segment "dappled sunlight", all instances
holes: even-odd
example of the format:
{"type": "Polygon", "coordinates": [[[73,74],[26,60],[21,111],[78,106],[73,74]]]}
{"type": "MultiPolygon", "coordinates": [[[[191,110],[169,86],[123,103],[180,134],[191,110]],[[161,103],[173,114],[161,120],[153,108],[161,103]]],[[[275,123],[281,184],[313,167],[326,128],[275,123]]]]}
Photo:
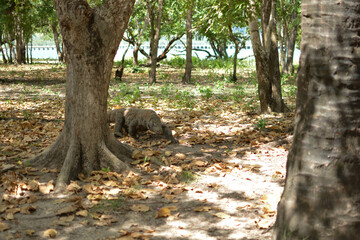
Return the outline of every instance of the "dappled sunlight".
{"type": "MultiPolygon", "coordinates": [[[[162,76],[164,82],[149,86],[146,82],[145,74],[125,73],[122,84],[112,81],[109,92],[109,108],[113,109],[127,106],[154,109],[180,143],[174,144],[151,132],[144,132],[137,141],[129,136],[118,139],[134,148],[129,172],[119,174],[105,168],[94,172],[88,177],[79,174],[77,181],[72,182],[62,196],[53,192],[53,181],[57,176],[59,169],[39,169],[27,168],[23,162],[54,142],[62,129],[64,117],[64,81],[51,85],[46,85],[47,80],[38,81],[31,71],[25,73],[25,77],[18,83],[14,80],[21,76],[21,70],[8,78],[14,82],[2,88],[0,105],[2,109],[1,116],[0,137],[4,140],[1,144],[0,165],[2,171],[0,188],[6,192],[6,197],[0,200],[0,211],[8,227],[15,228],[9,219],[13,217],[23,229],[36,219],[44,226],[29,234],[45,234],[45,230],[57,230],[58,239],[70,240],[77,237],[80,231],[84,236],[108,239],[115,236],[169,239],[239,239],[244,238],[269,239],[271,234],[269,230],[275,220],[276,208],[284,183],[286,157],[290,144],[289,136],[292,130],[293,113],[260,115],[256,114],[257,102],[250,92],[236,91],[237,85],[218,81],[209,85],[204,84],[212,79],[205,75],[206,81],[202,81],[202,73],[197,75],[199,85],[182,85],[179,70],[167,71],[162,76]],[[31,206],[26,214],[13,209],[19,209],[31,206]],[[96,226],[107,230],[102,232],[96,231],[96,226]],[[28,86],[27,77],[33,82],[28,86]],[[232,95],[233,89],[237,95],[232,95]]],[[[63,79],[63,68],[54,69],[44,66],[43,70],[63,79]]]]}

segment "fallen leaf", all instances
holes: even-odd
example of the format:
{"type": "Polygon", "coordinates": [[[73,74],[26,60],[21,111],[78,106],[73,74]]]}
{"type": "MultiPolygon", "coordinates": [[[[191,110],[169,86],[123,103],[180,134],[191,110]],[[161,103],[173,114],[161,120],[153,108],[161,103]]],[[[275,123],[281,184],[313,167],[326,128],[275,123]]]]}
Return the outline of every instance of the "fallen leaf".
{"type": "Polygon", "coordinates": [[[186,155],[183,153],[177,153],[176,152],[175,157],[181,160],[185,160],[186,159],[186,155]]]}
{"type": "Polygon", "coordinates": [[[20,213],[25,214],[32,214],[30,213],[34,211],[38,208],[37,207],[32,205],[27,205],[29,206],[24,206],[20,208],[20,213]]]}
{"type": "Polygon", "coordinates": [[[75,216],[74,215],[70,215],[68,216],[60,217],[60,221],[67,222],[72,222],[73,221],[75,216]]]}
{"type": "Polygon", "coordinates": [[[165,151],[164,155],[167,157],[171,156],[173,152],[171,151],[165,151]]]}
{"type": "Polygon", "coordinates": [[[35,232],[35,230],[33,229],[27,229],[25,232],[27,236],[33,236],[35,232]]]}
{"type": "Polygon", "coordinates": [[[260,220],[256,222],[256,226],[260,229],[266,229],[270,228],[270,227],[272,224],[273,220],[271,219],[260,219],[260,220]]]}
{"type": "Polygon", "coordinates": [[[145,212],[149,211],[150,208],[148,206],[143,204],[138,204],[140,205],[132,205],[132,207],[130,208],[132,211],[139,212],[145,212]]]}
{"type": "Polygon", "coordinates": [[[219,218],[224,219],[230,218],[230,215],[227,214],[222,212],[217,213],[213,214],[215,216],[219,218]]]}
{"type": "Polygon", "coordinates": [[[170,216],[171,216],[171,210],[169,208],[165,207],[162,208],[158,211],[156,217],[154,218],[166,218],[170,216]]]}
{"type": "Polygon", "coordinates": [[[199,206],[201,207],[197,207],[193,210],[196,212],[207,212],[211,210],[213,208],[209,206],[199,206]]]}
{"type": "Polygon", "coordinates": [[[53,180],[49,181],[46,185],[40,185],[39,187],[39,191],[44,194],[48,194],[52,191],[54,190],[53,180]]]}
{"type": "Polygon", "coordinates": [[[7,230],[11,228],[5,223],[3,222],[0,222],[0,232],[6,231],[7,230]]]}
{"type": "Polygon", "coordinates": [[[55,238],[57,236],[58,232],[54,229],[48,229],[46,230],[45,230],[43,234],[45,238],[46,237],[55,238]]]}
{"type": "Polygon", "coordinates": [[[77,216],[86,217],[88,216],[88,211],[86,210],[82,210],[77,212],[76,213],[77,216]]]}
{"type": "Polygon", "coordinates": [[[68,206],[58,210],[56,213],[56,215],[62,215],[69,214],[75,212],[78,208],[78,207],[71,205],[69,206],[68,206]]]}

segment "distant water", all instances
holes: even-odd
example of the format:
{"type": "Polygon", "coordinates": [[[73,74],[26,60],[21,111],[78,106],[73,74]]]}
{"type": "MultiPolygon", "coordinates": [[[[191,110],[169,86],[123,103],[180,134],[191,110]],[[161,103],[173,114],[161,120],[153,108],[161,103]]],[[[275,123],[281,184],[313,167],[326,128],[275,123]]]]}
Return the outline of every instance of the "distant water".
{"type": "MultiPolygon", "coordinates": [[[[30,49],[33,59],[42,59],[57,60],[58,58],[55,46],[34,46],[30,49]]],[[[204,41],[193,41],[193,48],[201,50],[199,51],[193,50],[193,56],[202,59],[206,58],[209,55],[204,51],[208,51],[210,54],[214,54],[209,44],[204,41]]],[[[175,56],[179,56],[185,58],[186,54],[184,45],[177,43],[171,50],[167,55],[168,58],[171,58],[175,56]]],[[[238,58],[244,58],[249,57],[249,59],[253,58],[253,51],[251,46],[249,42],[243,50],[242,48],[238,55],[238,58]]],[[[115,61],[120,61],[127,47],[127,43],[123,41],[120,45],[118,49],[117,53],[115,57],[115,61]]],[[[161,54],[165,47],[167,42],[161,41],[158,50],[158,54],[161,54]]],[[[131,58],[133,54],[133,48],[134,47],[130,46],[125,56],[127,58],[131,58]]],[[[233,46],[228,46],[227,52],[229,56],[233,56],[235,49],[233,46]]],[[[300,51],[296,49],[294,56],[294,62],[298,62],[300,55],[300,51]]],[[[147,52],[151,51],[149,45],[145,43],[142,47],[147,52]]],[[[139,51],[139,59],[145,58],[139,51]]]]}

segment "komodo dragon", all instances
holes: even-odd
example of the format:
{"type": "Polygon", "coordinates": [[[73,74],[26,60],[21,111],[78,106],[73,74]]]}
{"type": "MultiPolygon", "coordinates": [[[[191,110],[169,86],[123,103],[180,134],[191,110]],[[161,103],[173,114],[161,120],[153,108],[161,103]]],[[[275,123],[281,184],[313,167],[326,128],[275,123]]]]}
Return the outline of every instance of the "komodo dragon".
{"type": "Polygon", "coordinates": [[[137,133],[140,131],[150,130],[155,133],[164,136],[172,142],[175,143],[179,143],[173,136],[170,129],[163,123],[162,123],[160,118],[155,111],[149,109],[129,108],[121,108],[119,109],[111,110],[107,112],[108,120],[109,123],[115,123],[114,134],[117,137],[125,137],[122,133],[122,129],[132,137],[138,139],[137,133]]]}

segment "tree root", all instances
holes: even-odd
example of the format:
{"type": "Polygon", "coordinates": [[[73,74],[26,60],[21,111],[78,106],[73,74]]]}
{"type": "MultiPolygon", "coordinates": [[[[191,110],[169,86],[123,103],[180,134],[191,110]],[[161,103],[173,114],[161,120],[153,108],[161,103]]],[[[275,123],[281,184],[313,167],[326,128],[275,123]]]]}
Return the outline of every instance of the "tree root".
{"type": "Polygon", "coordinates": [[[55,143],[33,158],[27,161],[28,163],[40,168],[44,167],[48,167],[61,169],[56,182],[56,192],[63,191],[69,182],[77,177],[80,172],[82,172],[86,175],[90,175],[93,170],[98,170],[109,167],[111,171],[122,172],[128,170],[129,166],[124,162],[130,162],[132,149],[130,146],[121,143],[111,134],[107,137],[106,141],[101,141],[93,148],[90,147],[83,143],[77,138],[73,136],[66,139],[64,131],[58,138],[55,143]]]}

